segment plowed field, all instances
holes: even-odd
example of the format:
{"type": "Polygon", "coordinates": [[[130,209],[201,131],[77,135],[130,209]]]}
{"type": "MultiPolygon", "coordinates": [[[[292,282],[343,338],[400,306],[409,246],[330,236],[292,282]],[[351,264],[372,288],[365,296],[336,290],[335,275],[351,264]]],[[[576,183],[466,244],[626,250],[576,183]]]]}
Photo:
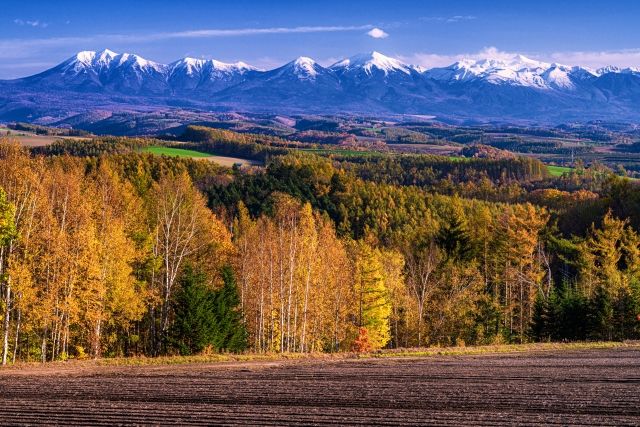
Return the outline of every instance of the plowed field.
{"type": "Polygon", "coordinates": [[[360,359],[332,361],[319,360],[231,363],[134,367],[54,366],[0,370],[0,425],[34,424],[91,425],[136,424],[315,425],[451,425],[544,424],[640,425],[640,348],[618,348],[607,350],[590,350],[501,355],[463,356],[442,356],[423,358],[360,359]]]}

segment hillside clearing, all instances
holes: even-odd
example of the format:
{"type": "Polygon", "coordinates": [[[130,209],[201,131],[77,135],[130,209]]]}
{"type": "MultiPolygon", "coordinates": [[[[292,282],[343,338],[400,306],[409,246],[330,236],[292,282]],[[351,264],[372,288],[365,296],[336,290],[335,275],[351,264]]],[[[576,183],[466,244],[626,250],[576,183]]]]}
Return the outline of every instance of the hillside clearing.
{"type": "Polygon", "coordinates": [[[230,167],[235,164],[239,164],[242,166],[260,165],[261,163],[257,161],[232,157],[214,155],[198,151],[172,147],[156,146],[146,147],[143,151],[151,153],[155,155],[161,155],[171,157],[201,159],[211,161],[219,164],[222,166],[230,167]]]}
{"type": "Polygon", "coordinates": [[[559,177],[566,173],[569,173],[574,169],[570,167],[557,166],[551,165],[547,165],[547,169],[548,169],[550,175],[554,177],[559,177]]]}

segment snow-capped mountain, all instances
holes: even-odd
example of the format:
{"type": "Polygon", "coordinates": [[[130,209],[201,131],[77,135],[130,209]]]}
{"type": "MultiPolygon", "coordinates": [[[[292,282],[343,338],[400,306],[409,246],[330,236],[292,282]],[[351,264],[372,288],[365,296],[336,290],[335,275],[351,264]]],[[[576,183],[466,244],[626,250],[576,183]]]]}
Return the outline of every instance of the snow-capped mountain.
{"type": "Polygon", "coordinates": [[[324,68],[319,65],[312,59],[308,57],[300,57],[285,66],[280,70],[280,73],[291,73],[301,80],[315,80],[317,76],[325,71],[324,68]]]}
{"type": "Polygon", "coordinates": [[[362,54],[356,55],[333,64],[330,68],[339,74],[343,75],[360,73],[369,76],[371,76],[377,73],[387,76],[398,72],[403,74],[410,75],[414,68],[396,59],[388,57],[376,51],[366,54],[362,54]]]}
{"type": "Polygon", "coordinates": [[[534,60],[520,55],[465,59],[446,67],[425,69],[376,52],[351,56],[326,67],[304,56],[272,70],[260,70],[243,62],[229,63],[187,57],[166,65],[151,61],[134,54],[112,52],[108,49],[100,52],[83,51],[43,73],[17,80],[0,82],[0,118],[25,117],[29,119],[50,115],[63,116],[65,112],[90,109],[96,106],[133,105],[148,107],[186,105],[190,108],[285,112],[393,114],[417,114],[489,120],[527,119],[541,121],[558,121],[605,118],[640,120],[640,68],[605,67],[597,70],[534,60]]]}
{"type": "Polygon", "coordinates": [[[243,81],[246,76],[252,72],[258,71],[258,69],[243,62],[227,63],[215,60],[206,60],[187,57],[169,64],[167,74],[167,82],[174,91],[178,91],[202,89],[209,91],[220,91],[243,81]]]}
{"type": "Polygon", "coordinates": [[[462,60],[447,67],[430,69],[424,72],[425,77],[450,84],[479,81],[495,85],[507,85],[527,87],[538,89],[555,89],[568,90],[575,89],[576,81],[581,81],[591,77],[595,77],[599,74],[584,67],[571,67],[555,63],[551,64],[530,59],[522,55],[517,55],[511,58],[501,59],[462,60]]]}
{"type": "Polygon", "coordinates": [[[217,94],[216,97],[223,102],[232,104],[237,103],[248,105],[254,104],[255,108],[264,111],[269,109],[273,105],[321,105],[339,102],[345,95],[342,90],[340,81],[333,71],[320,65],[310,57],[300,57],[276,69],[257,73],[244,81],[217,94]]]}
{"type": "Polygon", "coordinates": [[[343,87],[347,92],[357,94],[378,103],[385,103],[392,99],[397,99],[392,109],[403,109],[414,102],[416,95],[424,93],[428,85],[422,77],[420,69],[374,51],[370,53],[356,55],[338,62],[329,67],[339,78],[343,87]]]}
{"type": "Polygon", "coordinates": [[[84,91],[99,90],[103,89],[109,91],[135,93],[164,93],[165,86],[167,66],[147,60],[137,55],[125,53],[119,54],[106,49],[100,52],[86,51],[80,52],[58,66],[37,75],[23,79],[27,83],[46,86],[51,88],[76,89],[84,91]]]}
{"type": "Polygon", "coordinates": [[[129,95],[133,94],[150,95],[167,95],[201,89],[208,91],[219,91],[241,82],[245,76],[259,70],[242,62],[230,64],[214,60],[206,60],[187,57],[167,65],[147,60],[137,55],[125,53],[121,54],[106,49],[100,52],[86,51],[80,52],[56,67],[34,76],[23,79],[25,83],[43,86],[89,92],[93,91],[120,92],[129,95]]]}

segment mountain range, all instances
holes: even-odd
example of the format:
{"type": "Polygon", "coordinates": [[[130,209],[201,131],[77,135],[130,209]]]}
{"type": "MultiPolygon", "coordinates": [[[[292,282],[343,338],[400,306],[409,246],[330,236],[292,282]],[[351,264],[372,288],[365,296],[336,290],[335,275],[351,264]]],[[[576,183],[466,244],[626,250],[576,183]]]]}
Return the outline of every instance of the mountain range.
{"type": "Polygon", "coordinates": [[[640,69],[609,67],[594,70],[582,67],[536,61],[520,55],[505,59],[465,59],[446,67],[427,69],[407,64],[377,52],[356,55],[325,68],[309,57],[300,57],[276,69],[262,70],[242,62],[232,63],[191,58],[184,58],[169,64],[162,64],[147,60],[137,55],[104,50],[100,52],[82,51],[55,67],[38,74],[21,79],[0,81],[0,120],[53,122],[92,110],[152,110],[160,108],[185,108],[206,111],[245,111],[294,114],[313,113],[342,113],[380,116],[411,115],[433,116],[437,118],[473,121],[502,121],[559,122],[604,119],[631,121],[640,120],[640,69]]]}

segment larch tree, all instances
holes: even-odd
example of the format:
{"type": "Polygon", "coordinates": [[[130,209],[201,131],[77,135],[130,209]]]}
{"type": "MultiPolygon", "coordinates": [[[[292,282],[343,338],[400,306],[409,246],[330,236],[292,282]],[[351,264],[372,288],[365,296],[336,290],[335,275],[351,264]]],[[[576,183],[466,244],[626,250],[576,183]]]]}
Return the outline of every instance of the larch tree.
{"type": "Polygon", "coordinates": [[[626,221],[614,218],[610,211],[603,218],[601,227],[597,228],[592,225],[587,238],[578,245],[580,256],[578,265],[584,294],[590,297],[598,287],[604,287],[610,296],[616,296],[620,291],[629,290],[630,284],[639,279],[640,263],[640,251],[639,247],[640,239],[626,221]]]}
{"type": "Polygon", "coordinates": [[[357,297],[356,318],[357,326],[366,328],[369,342],[374,350],[386,346],[390,339],[390,327],[389,320],[391,313],[391,303],[388,290],[385,284],[384,270],[380,258],[380,253],[364,242],[355,242],[354,247],[354,287],[357,297]]]}
{"type": "Polygon", "coordinates": [[[505,248],[501,255],[503,264],[502,277],[504,291],[503,296],[504,306],[506,310],[505,325],[509,332],[516,335],[520,342],[524,341],[533,315],[533,308],[536,297],[541,288],[541,284],[545,273],[538,256],[540,233],[547,223],[549,216],[546,210],[535,207],[529,203],[506,207],[500,220],[499,237],[505,248]]]}

